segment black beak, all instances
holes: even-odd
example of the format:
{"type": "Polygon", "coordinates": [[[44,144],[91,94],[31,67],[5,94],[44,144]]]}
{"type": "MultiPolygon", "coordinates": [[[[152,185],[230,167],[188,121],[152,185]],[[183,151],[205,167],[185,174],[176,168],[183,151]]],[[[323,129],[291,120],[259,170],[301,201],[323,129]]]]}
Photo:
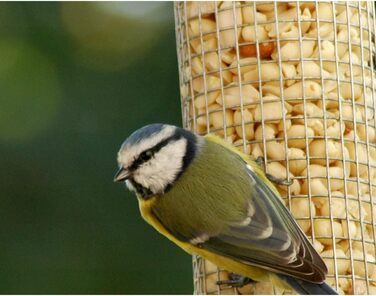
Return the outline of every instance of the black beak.
{"type": "Polygon", "coordinates": [[[114,177],[114,182],[122,182],[128,179],[130,175],[129,171],[121,167],[117,172],[114,177]]]}

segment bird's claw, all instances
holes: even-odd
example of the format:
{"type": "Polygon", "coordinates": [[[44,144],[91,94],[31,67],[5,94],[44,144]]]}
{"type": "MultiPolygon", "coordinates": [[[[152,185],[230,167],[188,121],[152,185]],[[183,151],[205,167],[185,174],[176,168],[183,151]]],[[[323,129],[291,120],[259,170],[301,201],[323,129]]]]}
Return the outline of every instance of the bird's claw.
{"type": "Polygon", "coordinates": [[[234,288],[240,288],[248,284],[253,281],[251,279],[240,275],[235,273],[229,273],[229,279],[227,280],[221,280],[217,281],[217,285],[226,285],[230,286],[234,288]]]}
{"type": "Polygon", "coordinates": [[[255,163],[262,169],[265,170],[265,163],[264,158],[263,156],[259,156],[255,159],[255,163]]]}
{"type": "Polygon", "coordinates": [[[265,174],[268,179],[272,182],[278,185],[282,185],[289,186],[293,184],[293,180],[289,180],[277,178],[274,176],[270,174],[267,173],[265,174]]]}

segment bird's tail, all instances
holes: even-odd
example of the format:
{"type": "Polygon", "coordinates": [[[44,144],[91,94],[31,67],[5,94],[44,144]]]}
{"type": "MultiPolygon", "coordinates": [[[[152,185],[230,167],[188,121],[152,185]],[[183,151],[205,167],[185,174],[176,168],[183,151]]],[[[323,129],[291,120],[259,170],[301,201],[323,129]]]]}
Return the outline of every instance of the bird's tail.
{"type": "Polygon", "coordinates": [[[287,282],[289,286],[290,286],[297,292],[302,295],[338,295],[338,293],[331,287],[326,283],[324,282],[320,284],[308,282],[288,276],[284,275],[278,275],[283,281],[287,282]]]}

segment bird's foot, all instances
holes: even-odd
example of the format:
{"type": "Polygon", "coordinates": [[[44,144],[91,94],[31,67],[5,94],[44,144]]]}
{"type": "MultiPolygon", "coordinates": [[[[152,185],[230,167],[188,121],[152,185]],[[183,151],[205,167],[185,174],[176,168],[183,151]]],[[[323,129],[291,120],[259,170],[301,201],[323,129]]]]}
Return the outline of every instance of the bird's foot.
{"type": "Polygon", "coordinates": [[[289,186],[293,184],[293,180],[289,180],[278,178],[277,178],[274,176],[270,174],[267,173],[265,174],[268,179],[273,183],[277,184],[278,185],[282,185],[289,186]]]}
{"type": "Polygon", "coordinates": [[[265,170],[265,161],[263,156],[259,156],[255,159],[255,163],[263,170],[265,170]]]}
{"type": "MultiPolygon", "coordinates": [[[[270,174],[266,173],[266,176],[271,182],[276,184],[279,185],[289,186],[293,184],[293,180],[289,180],[278,178],[270,174]]],[[[263,157],[262,156],[258,156],[255,161],[257,165],[263,169],[265,172],[265,162],[263,157]]]]}
{"type": "Polygon", "coordinates": [[[234,288],[240,288],[252,282],[253,282],[253,280],[249,278],[245,277],[235,273],[229,273],[229,279],[227,280],[223,280],[217,281],[217,285],[226,285],[230,286],[234,288]]]}

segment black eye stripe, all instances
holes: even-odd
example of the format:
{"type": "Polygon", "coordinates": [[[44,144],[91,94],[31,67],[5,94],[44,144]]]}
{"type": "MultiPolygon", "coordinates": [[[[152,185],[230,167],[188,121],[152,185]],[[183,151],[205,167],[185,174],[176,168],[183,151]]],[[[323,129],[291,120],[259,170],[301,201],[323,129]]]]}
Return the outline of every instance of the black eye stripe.
{"type": "Polygon", "coordinates": [[[172,141],[174,141],[179,140],[182,136],[176,133],[171,136],[167,138],[148,150],[142,152],[138,157],[132,164],[130,167],[131,170],[136,170],[139,166],[148,161],[154,156],[154,154],[161,150],[164,147],[172,141]]]}
{"type": "Polygon", "coordinates": [[[130,168],[132,170],[134,170],[143,163],[148,162],[146,161],[150,160],[153,155],[149,150],[141,153],[137,159],[133,162],[130,168]]]}

